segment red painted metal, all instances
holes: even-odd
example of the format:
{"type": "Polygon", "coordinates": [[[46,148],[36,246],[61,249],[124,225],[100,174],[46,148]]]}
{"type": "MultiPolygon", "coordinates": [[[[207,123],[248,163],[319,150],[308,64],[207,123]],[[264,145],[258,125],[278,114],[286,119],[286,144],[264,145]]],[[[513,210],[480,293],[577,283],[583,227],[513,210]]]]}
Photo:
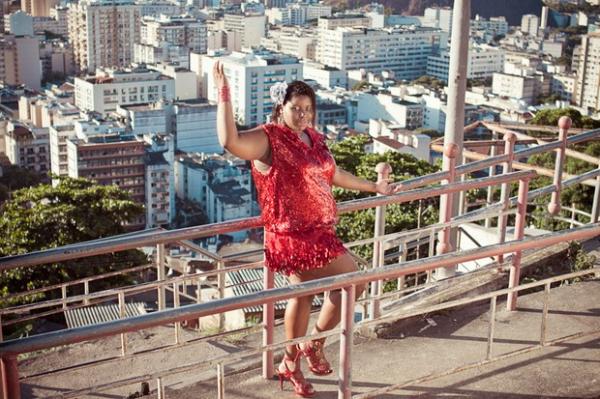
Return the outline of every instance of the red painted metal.
{"type": "MultiPolygon", "coordinates": [[[[529,185],[529,179],[524,179],[519,182],[517,210],[514,234],[514,240],[517,241],[524,239],[524,229],[526,224],[527,208],[527,200],[529,185]]],[[[509,289],[519,285],[521,259],[522,253],[521,249],[514,252],[510,269],[509,282],[509,289]]],[[[510,311],[515,310],[517,305],[517,292],[513,292],[507,296],[507,309],[510,311]]]]}
{"type": "Polygon", "coordinates": [[[340,335],[340,364],[338,376],[338,399],[351,399],[352,395],[352,364],[351,357],[353,341],[353,328],[354,318],[355,296],[356,290],[354,285],[342,287],[342,297],[341,324],[342,332],[340,335]]]}

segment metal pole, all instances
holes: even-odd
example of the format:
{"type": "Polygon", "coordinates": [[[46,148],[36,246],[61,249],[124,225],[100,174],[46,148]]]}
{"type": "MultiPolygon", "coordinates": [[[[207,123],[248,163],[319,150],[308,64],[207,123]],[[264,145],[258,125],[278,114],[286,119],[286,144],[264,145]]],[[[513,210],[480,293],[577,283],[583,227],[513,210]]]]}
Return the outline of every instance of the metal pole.
{"type": "MultiPolygon", "coordinates": [[[[119,316],[122,320],[126,316],[125,309],[125,295],[123,291],[119,291],[118,296],[119,316]]],[[[120,334],[121,344],[121,356],[125,356],[127,352],[127,340],[126,333],[122,333],[120,334]]]]}
{"type": "MultiPolygon", "coordinates": [[[[600,216],[600,176],[599,176],[597,177],[596,178],[596,184],[594,194],[593,204],[592,208],[591,217],[590,223],[594,223],[598,221],[598,219],[600,216]]],[[[600,164],[599,163],[598,168],[600,168],[600,164]]]]}
{"type": "MultiPolygon", "coordinates": [[[[157,281],[162,282],[165,278],[165,271],[164,267],[165,257],[165,247],[162,243],[157,245],[156,261],[157,271],[157,281]]],[[[159,310],[164,310],[166,306],[165,295],[165,289],[164,285],[160,284],[158,288],[158,306],[159,310]]]]}
{"type": "Polygon", "coordinates": [[[88,296],[90,292],[89,289],[89,280],[84,280],[84,295],[85,295],[83,303],[85,304],[83,305],[89,305],[89,301],[88,296]]]}
{"type": "Polygon", "coordinates": [[[496,295],[490,299],[490,318],[488,336],[488,343],[486,359],[489,360],[492,358],[495,327],[495,318],[497,298],[496,295]]]}
{"type": "Polygon", "coordinates": [[[355,285],[342,288],[341,330],[340,339],[340,356],[338,382],[338,399],[351,399],[352,395],[352,389],[351,364],[352,366],[351,354],[353,342],[353,332],[355,293],[355,285]]]}
{"type": "MultiPolygon", "coordinates": [[[[467,63],[463,61],[468,58],[471,0],[455,0],[453,9],[452,32],[451,41],[448,86],[448,104],[444,140],[444,146],[451,144],[456,145],[456,159],[461,160],[462,155],[465,115],[465,101],[467,70],[467,63]]],[[[449,196],[442,196],[440,203],[440,210],[449,208],[448,220],[458,214],[459,194],[453,194],[453,202],[449,196]],[[451,201],[451,206],[447,208],[446,201],[451,201]]],[[[441,278],[449,277],[455,275],[455,265],[451,267],[437,271],[436,275],[441,278]]],[[[448,242],[452,248],[456,248],[457,238],[457,228],[452,228],[449,232],[448,242]]],[[[451,171],[451,160],[444,156],[443,163],[443,171],[451,171]]]]}
{"type": "MultiPolygon", "coordinates": [[[[521,241],[524,237],[524,230],[526,222],[527,210],[527,199],[529,184],[529,179],[524,179],[519,182],[517,209],[514,236],[514,241],[521,241]]],[[[509,289],[519,285],[521,259],[522,251],[520,250],[514,253],[510,267],[509,284],[509,289]]],[[[512,311],[516,309],[517,303],[517,292],[513,292],[507,296],[507,310],[512,311]]]]}
{"type": "Polygon", "coordinates": [[[224,367],[222,363],[218,363],[217,366],[217,375],[218,395],[218,399],[224,399],[225,397],[224,376],[224,367]]]}
{"type": "Polygon", "coordinates": [[[67,308],[67,300],[66,302],[67,296],[67,287],[66,285],[62,285],[61,288],[62,304],[62,308],[65,309],[67,308]]]}
{"type": "MultiPolygon", "coordinates": [[[[385,233],[385,206],[380,206],[375,208],[375,217],[374,238],[382,237],[385,233]]],[[[376,240],[373,244],[372,268],[377,268],[383,265],[383,244],[380,240],[376,240]]],[[[376,167],[378,181],[388,179],[392,169],[388,163],[379,163],[376,167]]],[[[375,319],[381,316],[379,299],[373,299],[370,303],[370,318],[375,319]]],[[[370,287],[371,297],[376,298],[382,293],[383,281],[372,281],[370,287]]]]}
{"type": "MultiPolygon", "coordinates": [[[[180,306],[180,300],[179,283],[174,281],[173,286],[173,303],[174,308],[179,308],[180,306]]],[[[180,322],[176,322],[174,323],[175,331],[175,344],[177,345],[181,343],[181,324],[180,322]]]]}
{"type": "Polygon", "coordinates": [[[20,399],[21,395],[19,379],[17,356],[9,356],[1,357],[1,363],[3,399],[20,399]]]}
{"type": "Polygon", "coordinates": [[[160,399],[165,399],[164,385],[163,384],[162,379],[163,378],[159,377],[157,379],[157,398],[160,399]]]}
{"type": "MultiPolygon", "coordinates": [[[[503,165],[503,173],[506,174],[512,172],[512,163],[514,155],[514,147],[516,139],[516,135],[509,132],[504,135],[505,145],[504,154],[510,155],[508,159],[503,165]]],[[[506,231],[508,215],[504,213],[499,216],[497,229],[498,243],[503,244],[506,238],[506,231]]],[[[509,207],[510,189],[511,185],[507,183],[503,183],[501,186],[501,193],[500,200],[502,205],[501,212],[505,212],[509,207]]],[[[498,263],[502,263],[504,258],[503,253],[497,257],[498,263]]]]}
{"type": "MultiPolygon", "coordinates": [[[[487,189],[487,195],[486,202],[488,206],[492,204],[493,200],[493,192],[495,188],[494,186],[489,186],[487,189]]],[[[489,167],[489,171],[488,173],[490,177],[496,175],[496,165],[494,165],[489,167]]],[[[496,146],[491,144],[490,149],[490,157],[496,156],[496,146]]],[[[491,217],[486,217],[485,222],[485,227],[487,228],[491,227],[491,217]]],[[[492,132],[492,141],[496,141],[498,137],[498,133],[494,130],[492,132]]]]}
{"type": "MultiPolygon", "coordinates": [[[[218,299],[224,299],[225,281],[225,275],[223,270],[224,268],[224,261],[217,261],[217,269],[221,272],[217,275],[218,295],[218,299]]],[[[225,313],[221,312],[218,319],[218,328],[219,332],[223,332],[225,325],[225,313]]]]}
{"type": "Polygon", "coordinates": [[[561,208],[560,199],[562,188],[562,176],[564,165],[568,130],[572,124],[571,118],[564,116],[559,119],[558,125],[559,129],[559,141],[561,141],[561,147],[556,150],[556,157],[553,184],[556,190],[552,193],[551,200],[548,206],[548,210],[551,215],[557,215],[560,211],[561,208]]]}
{"type": "MultiPolygon", "coordinates": [[[[268,302],[263,305],[263,346],[270,345],[274,342],[274,302],[268,302]]],[[[270,379],[274,374],[273,355],[273,351],[269,350],[263,352],[263,379],[270,379]]],[[[267,290],[274,287],[274,272],[265,266],[263,266],[263,279],[264,289],[267,290]]]]}
{"type": "MultiPolygon", "coordinates": [[[[400,247],[401,251],[400,263],[406,263],[407,259],[408,246],[406,241],[404,241],[400,244],[399,249],[400,247]]],[[[397,278],[397,290],[401,290],[404,288],[406,277],[407,276],[403,275],[397,278]]],[[[415,276],[415,279],[417,279],[417,276],[415,276]]]]}

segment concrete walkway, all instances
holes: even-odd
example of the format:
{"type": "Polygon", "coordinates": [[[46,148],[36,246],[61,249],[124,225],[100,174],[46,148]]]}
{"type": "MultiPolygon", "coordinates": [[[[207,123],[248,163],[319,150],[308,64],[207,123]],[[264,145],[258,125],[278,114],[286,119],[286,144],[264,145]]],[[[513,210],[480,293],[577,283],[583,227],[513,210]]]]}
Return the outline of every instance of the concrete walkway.
{"type": "MultiPolygon", "coordinates": [[[[386,339],[371,339],[356,337],[353,349],[353,393],[357,394],[384,387],[390,384],[409,384],[401,390],[380,394],[376,398],[448,397],[468,398],[600,398],[600,281],[596,280],[553,288],[550,293],[547,341],[581,332],[596,331],[595,335],[586,336],[425,382],[415,381],[424,376],[479,362],[486,357],[489,322],[489,303],[431,314],[410,323],[386,339]]],[[[58,349],[19,362],[22,376],[101,358],[113,357],[112,361],[92,367],[68,369],[60,373],[49,373],[22,381],[23,398],[49,397],[70,390],[103,384],[174,368],[257,346],[261,338],[259,333],[218,341],[209,339],[186,346],[141,354],[134,357],[119,358],[119,336],[58,349]]],[[[516,312],[506,312],[504,302],[498,302],[493,355],[499,356],[520,350],[539,343],[543,292],[520,296],[516,312]]],[[[256,356],[237,364],[226,365],[225,394],[226,399],[295,398],[288,382],[280,392],[278,380],[262,380],[260,373],[260,357],[256,356]]],[[[166,398],[188,399],[217,398],[215,370],[194,368],[188,372],[165,377],[166,398]]],[[[173,327],[161,327],[128,335],[128,349],[138,352],[173,342],[173,327]]],[[[337,398],[337,378],[336,374],[325,377],[309,377],[318,392],[317,398],[337,398]]],[[[76,396],[80,398],[125,398],[140,389],[137,384],[107,390],[94,394],[76,396]]],[[[337,373],[338,347],[333,340],[325,350],[337,373]]],[[[183,332],[184,342],[197,337],[197,333],[187,330],[183,332]]],[[[275,340],[282,340],[282,330],[277,328],[275,340]]],[[[155,380],[148,379],[152,391],[156,388],[155,380]]]]}
{"type": "MultiPolygon", "coordinates": [[[[353,350],[353,393],[358,394],[392,384],[409,383],[403,389],[377,395],[379,399],[421,397],[492,398],[600,398],[600,281],[588,281],[552,289],[550,295],[547,340],[552,340],[580,332],[598,331],[595,334],[542,348],[422,383],[413,382],[421,377],[481,361],[486,357],[489,320],[489,305],[485,304],[430,315],[388,339],[366,339],[356,338],[353,350]]],[[[520,297],[518,311],[506,312],[503,301],[498,303],[493,356],[505,355],[539,343],[541,314],[543,307],[543,291],[520,297]]],[[[295,397],[288,382],[280,392],[278,380],[265,381],[260,376],[260,370],[256,370],[225,376],[225,395],[226,399],[290,398],[295,397]]],[[[212,379],[180,389],[167,388],[166,397],[182,399],[203,398],[216,398],[216,380],[212,379]]],[[[309,377],[318,393],[317,398],[337,398],[337,378],[333,375],[326,377],[309,377]]],[[[337,371],[338,345],[329,345],[326,351],[337,371]]]]}

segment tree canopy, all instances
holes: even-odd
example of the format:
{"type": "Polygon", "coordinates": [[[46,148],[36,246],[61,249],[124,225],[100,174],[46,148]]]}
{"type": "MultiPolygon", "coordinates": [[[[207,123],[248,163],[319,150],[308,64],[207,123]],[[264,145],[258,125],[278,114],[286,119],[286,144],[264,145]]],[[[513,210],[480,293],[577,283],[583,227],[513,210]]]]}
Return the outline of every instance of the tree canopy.
{"type": "Polygon", "coordinates": [[[563,116],[568,116],[571,118],[573,127],[578,128],[591,129],[600,128],[600,121],[591,118],[586,116],[582,116],[580,112],[572,108],[568,108],[564,109],[545,109],[538,111],[529,123],[539,125],[557,126],[559,118],[563,116]]]}
{"type": "MultiPolygon", "coordinates": [[[[438,168],[424,161],[421,161],[410,155],[393,152],[387,152],[383,154],[366,154],[363,147],[369,142],[369,137],[365,135],[350,138],[332,145],[331,150],[338,166],[356,175],[374,181],[378,178],[375,169],[377,163],[384,162],[390,163],[393,173],[389,176],[394,181],[400,181],[438,171],[438,168]]],[[[372,237],[374,231],[375,209],[369,209],[341,215],[336,229],[341,239],[347,242],[372,237]]],[[[418,202],[386,206],[386,224],[385,233],[391,233],[416,228],[418,223],[418,202]]],[[[438,218],[438,198],[423,201],[421,225],[425,225],[437,222],[438,218]]],[[[375,195],[371,193],[359,192],[334,187],[333,193],[337,201],[345,201],[375,195]]],[[[366,258],[371,256],[372,250],[369,245],[356,251],[366,258]]]]}
{"type": "MultiPolygon", "coordinates": [[[[18,190],[12,193],[12,198],[4,203],[0,211],[0,229],[2,236],[0,243],[0,257],[21,254],[124,233],[124,224],[133,221],[143,213],[143,206],[131,200],[128,193],[115,186],[104,186],[85,179],[76,179],[61,177],[55,187],[45,184],[18,190]]],[[[57,264],[15,269],[4,272],[0,278],[0,297],[14,293],[49,285],[141,264],[146,261],[146,256],[138,251],[132,250],[75,260],[57,264]]],[[[110,284],[112,280],[106,280],[103,284],[110,284]]]]}

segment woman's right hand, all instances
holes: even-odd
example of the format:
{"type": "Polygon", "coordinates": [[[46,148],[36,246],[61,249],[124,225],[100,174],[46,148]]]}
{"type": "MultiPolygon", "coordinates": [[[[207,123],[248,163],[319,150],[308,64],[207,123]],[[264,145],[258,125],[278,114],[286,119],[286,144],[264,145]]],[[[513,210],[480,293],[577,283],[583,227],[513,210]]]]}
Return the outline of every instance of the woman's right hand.
{"type": "Polygon", "coordinates": [[[213,67],[213,76],[215,83],[215,84],[218,89],[222,89],[224,87],[228,86],[228,83],[226,75],[224,74],[223,65],[220,61],[216,61],[213,67]]]}

